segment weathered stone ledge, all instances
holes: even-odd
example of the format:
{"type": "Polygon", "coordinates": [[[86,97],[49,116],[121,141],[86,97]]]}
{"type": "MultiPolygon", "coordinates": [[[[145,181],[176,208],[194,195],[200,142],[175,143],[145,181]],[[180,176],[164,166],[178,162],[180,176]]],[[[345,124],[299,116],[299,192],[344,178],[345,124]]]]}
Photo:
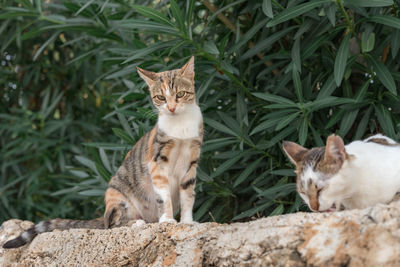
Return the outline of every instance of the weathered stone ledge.
{"type": "MultiPolygon", "coordinates": [[[[7,266],[264,266],[268,265],[279,266],[344,266],[400,266],[400,200],[387,205],[377,205],[368,209],[329,213],[301,213],[265,218],[246,223],[221,224],[213,223],[205,223],[192,225],[178,224],[149,224],[136,228],[124,227],[108,230],[95,230],[75,229],[67,231],[56,231],[39,235],[31,244],[18,249],[5,250],[0,247],[0,266],[7,266]]],[[[19,234],[33,224],[29,221],[11,220],[3,223],[0,229],[0,245],[19,234]]]]}

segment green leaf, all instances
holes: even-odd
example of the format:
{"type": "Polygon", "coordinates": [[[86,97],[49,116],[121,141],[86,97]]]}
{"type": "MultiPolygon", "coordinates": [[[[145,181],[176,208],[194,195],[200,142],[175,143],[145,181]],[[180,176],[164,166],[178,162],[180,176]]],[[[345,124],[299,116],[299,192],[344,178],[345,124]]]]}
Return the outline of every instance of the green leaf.
{"type": "Polygon", "coordinates": [[[175,0],[172,0],[170,1],[172,14],[175,19],[177,22],[179,27],[182,32],[186,32],[185,31],[186,26],[185,28],[184,18],[182,13],[178,5],[175,0]]]}
{"type": "Polygon", "coordinates": [[[77,16],[83,11],[91,4],[95,1],[94,0],[90,0],[86,2],[74,15],[75,16],[77,16]]]}
{"type": "Polygon", "coordinates": [[[282,141],[285,138],[297,130],[296,128],[290,125],[277,134],[275,134],[273,138],[269,140],[266,144],[260,145],[259,146],[260,149],[265,149],[269,148],[273,146],[277,143],[282,141]]]}
{"type": "Polygon", "coordinates": [[[291,51],[291,55],[293,63],[293,71],[297,70],[300,74],[301,72],[301,65],[300,48],[300,38],[297,38],[294,43],[291,51]]]}
{"type": "Polygon", "coordinates": [[[304,146],[305,143],[307,139],[308,131],[308,120],[305,118],[304,117],[300,125],[299,134],[299,144],[303,146],[304,146]]]}
{"type": "Polygon", "coordinates": [[[117,136],[122,139],[129,144],[133,145],[135,144],[135,140],[132,139],[124,130],[117,128],[112,128],[112,130],[116,136],[117,136]]]}
{"type": "Polygon", "coordinates": [[[392,119],[390,114],[386,107],[382,105],[380,105],[375,107],[375,112],[378,119],[379,123],[383,130],[385,135],[386,135],[391,138],[395,138],[396,136],[392,119]]]}
{"type": "Polygon", "coordinates": [[[387,67],[379,60],[372,56],[368,56],[368,58],[373,67],[375,72],[376,72],[377,76],[382,83],[392,94],[397,95],[397,89],[393,78],[387,67]]]}
{"type": "Polygon", "coordinates": [[[359,111],[358,109],[350,112],[346,112],[341,121],[341,122],[338,135],[343,136],[345,136],[351,128],[353,125],[357,117],[359,111]]]}
{"type": "Polygon", "coordinates": [[[211,175],[212,178],[214,178],[220,175],[224,172],[228,170],[231,167],[238,161],[243,157],[243,153],[242,153],[239,151],[237,151],[237,155],[234,157],[224,162],[216,168],[215,173],[214,171],[211,175]]]}
{"type": "Polygon", "coordinates": [[[395,28],[400,29],[400,19],[398,18],[386,15],[375,15],[368,17],[367,20],[368,21],[374,22],[388,26],[392,28],[395,28]]]}
{"type": "Polygon", "coordinates": [[[243,45],[248,44],[249,40],[252,38],[263,28],[269,19],[267,18],[265,19],[264,19],[252,26],[244,35],[240,37],[239,41],[230,49],[228,50],[228,54],[232,54],[233,52],[237,52],[243,45]]]}
{"type": "Polygon", "coordinates": [[[336,85],[340,87],[346,67],[347,60],[349,52],[349,42],[351,35],[350,33],[347,33],[340,46],[337,54],[335,59],[334,70],[334,74],[336,85]]]}
{"type": "Polygon", "coordinates": [[[375,33],[370,33],[368,37],[366,32],[363,32],[362,35],[362,40],[361,44],[362,52],[364,53],[372,51],[374,47],[375,41],[375,33]]]}
{"type": "Polygon", "coordinates": [[[251,135],[252,135],[259,132],[269,128],[277,124],[280,120],[281,119],[273,119],[275,120],[268,119],[259,124],[254,128],[250,134],[251,135]]]}
{"type": "Polygon", "coordinates": [[[297,70],[293,69],[292,74],[293,82],[295,89],[298,100],[301,104],[303,102],[303,98],[302,85],[300,78],[299,72],[297,70]]]}
{"type": "Polygon", "coordinates": [[[316,50],[322,46],[324,44],[330,39],[330,36],[327,34],[322,34],[322,35],[315,38],[312,38],[311,42],[307,43],[306,43],[302,46],[306,47],[301,51],[301,56],[303,60],[303,61],[314,55],[315,55],[316,50]]]}
{"type": "Polygon", "coordinates": [[[365,132],[367,128],[371,113],[374,107],[370,106],[361,119],[358,125],[357,130],[354,136],[354,140],[358,140],[362,138],[365,134],[365,132]]]}
{"type": "Polygon", "coordinates": [[[175,26],[166,16],[152,8],[147,7],[142,5],[132,5],[132,6],[136,11],[144,16],[152,19],[162,24],[172,26],[170,27],[175,27],[175,26]]]}
{"type": "Polygon", "coordinates": [[[219,51],[217,47],[214,42],[215,41],[209,41],[205,43],[204,48],[203,48],[205,52],[212,54],[214,54],[218,55],[219,53],[219,51]]]}
{"type": "Polygon", "coordinates": [[[255,214],[260,211],[264,210],[269,207],[272,206],[273,202],[268,202],[264,204],[250,209],[243,212],[233,218],[232,220],[237,220],[253,216],[255,214]]]}
{"type": "Polygon", "coordinates": [[[297,26],[293,26],[284,29],[275,33],[268,37],[269,38],[264,39],[256,44],[240,57],[239,61],[242,61],[252,57],[257,54],[264,51],[265,50],[270,47],[284,36],[285,36],[291,31],[296,28],[297,28],[297,26]]]}
{"type": "Polygon", "coordinates": [[[235,132],[230,129],[226,126],[221,123],[210,118],[205,118],[204,121],[204,123],[219,131],[223,132],[230,135],[237,136],[235,132]]]}
{"type": "Polygon", "coordinates": [[[250,164],[249,166],[245,168],[243,172],[237,177],[233,185],[233,187],[236,187],[246,180],[251,173],[256,169],[263,158],[260,158],[250,164]]]}
{"type": "Polygon", "coordinates": [[[347,5],[348,4],[361,7],[378,7],[394,5],[392,0],[345,0],[344,3],[345,4],[347,5]]]}
{"type": "Polygon", "coordinates": [[[104,196],[105,191],[104,190],[94,189],[91,189],[89,190],[80,191],[79,193],[80,195],[89,196],[104,196]]]}
{"type": "Polygon", "coordinates": [[[273,210],[269,215],[270,216],[274,216],[283,214],[284,210],[284,206],[285,205],[281,204],[273,210]]]}
{"type": "Polygon", "coordinates": [[[200,220],[203,216],[204,215],[208,212],[209,212],[210,208],[214,203],[217,197],[216,196],[212,196],[205,201],[202,204],[197,210],[194,215],[194,220],[196,221],[200,220]]]}
{"type": "Polygon", "coordinates": [[[267,27],[271,27],[286,21],[293,18],[297,17],[315,8],[320,6],[325,3],[331,2],[331,0],[315,0],[313,1],[312,1],[295,6],[293,6],[284,10],[280,13],[273,19],[269,22],[268,21],[267,27]]]}
{"type": "Polygon", "coordinates": [[[262,9],[262,10],[267,17],[271,18],[275,17],[273,16],[272,5],[272,1],[270,0],[263,0],[262,9]]]}
{"type": "Polygon", "coordinates": [[[100,156],[103,164],[106,169],[111,173],[112,171],[110,162],[104,149],[102,148],[100,148],[99,151],[100,156]]]}
{"type": "Polygon", "coordinates": [[[93,171],[94,171],[98,170],[96,169],[96,165],[93,161],[88,159],[88,158],[81,156],[75,156],[75,159],[79,162],[93,171]]]}
{"type": "Polygon", "coordinates": [[[393,29],[391,36],[391,48],[392,58],[395,59],[398,53],[400,46],[400,29],[393,29]]]}
{"type": "Polygon", "coordinates": [[[336,18],[336,7],[337,7],[335,3],[330,3],[332,4],[328,4],[328,5],[325,9],[326,14],[328,18],[332,25],[333,26],[335,26],[336,18]]]}
{"type": "Polygon", "coordinates": [[[106,150],[124,151],[128,150],[132,147],[130,145],[122,144],[109,143],[99,142],[95,142],[93,143],[81,143],[84,145],[89,147],[102,148],[106,150]]]}
{"type": "Polygon", "coordinates": [[[297,105],[292,101],[291,100],[280,96],[274,95],[267,93],[253,93],[253,95],[264,100],[271,102],[285,104],[289,104],[295,106],[297,105]]]}
{"type": "Polygon", "coordinates": [[[270,199],[272,199],[274,198],[276,194],[282,195],[286,195],[292,192],[295,192],[296,190],[296,184],[294,183],[288,183],[286,184],[282,184],[276,185],[267,189],[259,194],[257,195],[260,197],[266,197],[270,199]]]}
{"type": "Polygon", "coordinates": [[[120,26],[123,28],[133,29],[137,29],[141,31],[148,31],[153,32],[166,33],[174,35],[178,35],[179,33],[176,28],[160,23],[152,21],[137,19],[127,19],[122,21],[121,20],[120,26]]]}
{"type": "Polygon", "coordinates": [[[169,47],[173,47],[177,42],[177,40],[172,40],[170,41],[162,42],[158,42],[145,48],[139,49],[135,51],[134,51],[133,55],[129,57],[124,61],[123,60],[122,64],[125,64],[138,59],[146,56],[156,51],[158,51],[169,47]]]}
{"type": "Polygon", "coordinates": [[[334,75],[332,73],[325,82],[320,90],[319,94],[318,92],[317,100],[323,99],[330,96],[334,91],[337,87],[334,79],[334,75]]]}
{"type": "Polygon", "coordinates": [[[36,60],[46,47],[51,43],[55,41],[55,40],[58,36],[60,32],[58,31],[54,33],[47,41],[43,43],[41,47],[37,50],[33,58],[34,61],[36,61],[36,60]]]}
{"type": "Polygon", "coordinates": [[[290,115],[281,119],[281,120],[277,125],[275,129],[275,131],[278,131],[282,129],[290,123],[295,119],[298,117],[299,113],[300,112],[296,112],[296,113],[290,115]]]}

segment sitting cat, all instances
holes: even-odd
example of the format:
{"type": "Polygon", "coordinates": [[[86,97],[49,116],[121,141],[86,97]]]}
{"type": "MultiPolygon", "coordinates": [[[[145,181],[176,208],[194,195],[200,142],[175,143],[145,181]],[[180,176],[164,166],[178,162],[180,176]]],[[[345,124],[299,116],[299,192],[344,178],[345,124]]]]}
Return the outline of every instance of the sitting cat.
{"type": "Polygon", "coordinates": [[[364,208],[379,203],[386,203],[392,200],[398,191],[400,193],[400,144],[385,136],[379,134],[360,141],[355,141],[345,146],[340,136],[332,135],[327,138],[326,147],[307,149],[293,142],[283,141],[283,148],[290,160],[296,165],[297,183],[297,189],[300,195],[312,211],[333,211],[338,210],[342,207],[346,209],[364,208]]]}
{"type": "Polygon", "coordinates": [[[127,154],[121,166],[109,182],[105,195],[106,208],[104,217],[88,221],[82,220],[55,219],[41,222],[26,231],[18,237],[5,243],[2,248],[14,248],[19,247],[31,241],[37,234],[51,231],[55,229],[86,228],[110,228],[142,222],[175,222],[174,213],[180,208],[180,216],[181,222],[192,223],[192,209],[195,198],[196,169],[200,155],[203,135],[203,125],[202,114],[195,100],[194,77],[194,60],[192,56],[188,63],[180,69],[156,73],[138,68],[138,73],[145,81],[149,87],[153,103],[159,112],[158,121],[154,128],[143,136],[127,154]]]}

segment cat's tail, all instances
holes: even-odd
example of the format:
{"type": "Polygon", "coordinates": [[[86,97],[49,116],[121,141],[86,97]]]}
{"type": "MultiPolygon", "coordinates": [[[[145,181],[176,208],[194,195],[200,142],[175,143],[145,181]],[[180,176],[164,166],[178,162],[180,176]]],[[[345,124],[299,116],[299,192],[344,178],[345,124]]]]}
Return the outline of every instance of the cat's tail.
{"type": "Polygon", "coordinates": [[[56,229],[65,230],[75,228],[98,229],[104,229],[104,221],[103,217],[91,220],[82,220],[60,219],[52,219],[45,221],[40,222],[34,226],[23,232],[21,235],[14,239],[7,241],[2,247],[8,249],[11,248],[17,248],[31,242],[38,234],[46,232],[50,232],[56,229]]]}

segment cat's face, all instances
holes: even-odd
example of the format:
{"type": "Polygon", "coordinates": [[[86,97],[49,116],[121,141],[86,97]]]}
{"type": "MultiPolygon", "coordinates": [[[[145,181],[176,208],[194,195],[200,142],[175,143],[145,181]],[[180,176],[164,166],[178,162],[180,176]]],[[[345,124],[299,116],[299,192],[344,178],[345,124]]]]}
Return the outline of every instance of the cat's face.
{"type": "Polygon", "coordinates": [[[138,72],[142,79],[145,80],[149,88],[154,106],[163,114],[170,115],[172,116],[184,112],[186,106],[195,102],[194,77],[194,57],[192,56],[188,62],[182,68],[158,73],[147,71],[137,67],[138,72]]]}
{"type": "Polygon", "coordinates": [[[283,142],[283,148],[288,157],[296,166],[297,181],[296,181],[298,193],[307,204],[312,211],[329,211],[338,210],[343,197],[342,192],[346,191],[344,183],[340,183],[340,178],[337,178],[340,171],[345,162],[349,157],[345,150],[343,141],[339,136],[332,135],[328,137],[326,147],[322,147],[307,149],[295,143],[286,141],[283,142]],[[336,181],[334,185],[330,186],[333,180],[336,181]]]}

